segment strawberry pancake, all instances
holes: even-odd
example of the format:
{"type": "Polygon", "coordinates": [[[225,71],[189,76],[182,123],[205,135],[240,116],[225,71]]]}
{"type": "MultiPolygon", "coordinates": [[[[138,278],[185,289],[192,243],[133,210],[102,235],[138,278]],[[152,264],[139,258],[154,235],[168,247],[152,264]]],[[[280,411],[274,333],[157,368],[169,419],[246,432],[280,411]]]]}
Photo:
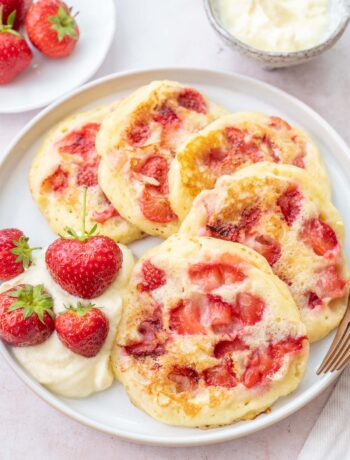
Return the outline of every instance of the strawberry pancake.
{"type": "Polygon", "coordinates": [[[189,238],[185,235],[173,235],[161,245],[151,250],[140,259],[132,273],[129,292],[123,303],[124,309],[112,357],[117,377],[124,385],[133,403],[153,417],[168,424],[197,427],[209,427],[228,424],[241,419],[251,419],[271,406],[278,398],[295,390],[303,376],[307,361],[309,346],[305,328],[300,319],[297,308],[286,285],[275,276],[265,259],[245,246],[203,237],[189,238]]]}
{"type": "Polygon", "coordinates": [[[257,251],[265,257],[274,271],[289,287],[306,326],[310,340],[315,341],[324,337],[339,324],[345,311],[349,289],[348,274],[343,250],[344,226],[341,217],[335,208],[306,172],[294,166],[286,165],[275,165],[263,162],[243,169],[232,176],[223,176],[218,180],[214,189],[205,191],[198,195],[189,214],[184,221],[180,231],[190,236],[203,235],[244,244],[257,251]]]}
{"type": "Polygon", "coordinates": [[[167,237],[178,229],[178,219],[169,202],[168,170],[178,147],[190,134],[198,131],[226,112],[211,102],[195,89],[183,86],[175,82],[157,81],[135,91],[119,105],[118,110],[106,117],[97,138],[97,150],[102,159],[99,169],[99,181],[104,192],[123,217],[150,235],[167,237]]]}
{"type": "Polygon", "coordinates": [[[142,232],[131,224],[124,220],[102,191],[98,183],[98,168],[99,160],[94,143],[104,117],[112,111],[113,107],[109,107],[94,109],[88,112],[75,115],[63,121],[51,130],[34,160],[30,172],[30,185],[33,196],[52,229],[59,234],[65,234],[66,227],[79,228],[82,216],[83,188],[88,187],[87,201],[88,205],[86,222],[88,227],[98,223],[99,232],[110,237],[117,242],[129,243],[142,237],[142,232]]]}
{"type": "Polygon", "coordinates": [[[317,147],[306,133],[280,118],[259,113],[242,112],[224,116],[209,125],[198,133],[190,137],[177,151],[176,157],[171,166],[169,175],[170,187],[170,201],[174,210],[181,220],[187,214],[195,197],[203,190],[213,188],[218,177],[233,173],[242,168],[258,162],[265,161],[283,164],[292,164],[306,170],[318,183],[322,184],[325,194],[330,196],[330,186],[326,171],[319,156],[317,147]]]}

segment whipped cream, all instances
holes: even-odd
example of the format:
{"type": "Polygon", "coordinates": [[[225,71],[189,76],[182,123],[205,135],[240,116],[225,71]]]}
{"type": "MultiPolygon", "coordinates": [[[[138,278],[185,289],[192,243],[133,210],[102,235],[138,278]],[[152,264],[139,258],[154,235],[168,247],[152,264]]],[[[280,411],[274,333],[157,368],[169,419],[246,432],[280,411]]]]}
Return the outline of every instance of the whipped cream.
{"type": "MultiPolygon", "coordinates": [[[[12,353],[23,367],[30,374],[39,382],[55,393],[68,397],[84,397],[107,388],[112,384],[114,377],[110,361],[110,356],[116,331],[122,312],[122,295],[130,276],[134,263],[133,255],[127,247],[119,245],[123,255],[123,261],[121,269],[112,285],[99,297],[90,301],[100,308],[109,320],[109,332],[105,342],[97,356],[90,358],[83,357],[69,350],[60,340],[55,331],[45,342],[39,345],[27,347],[11,347],[12,353]]],[[[85,304],[90,303],[69,294],[53,281],[46,268],[45,259],[45,249],[33,255],[33,264],[27,271],[10,281],[0,286],[0,292],[4,292],[10,288],[21,283],[26,283],[34,285],[43,284],[49,294],[53,297],[55,315],[65,309],[65,305],[74,305],[79,301],[85,304]]]]}
{"type": "Polygon", "coordinates": [[[326,31],[330,21],[329,0],[216,0],[217,9],[223,26],[233,35],[243,42],[253,47],[267,51],[284,52],[292,52],[310,48],[318,44],[326,31]]]}

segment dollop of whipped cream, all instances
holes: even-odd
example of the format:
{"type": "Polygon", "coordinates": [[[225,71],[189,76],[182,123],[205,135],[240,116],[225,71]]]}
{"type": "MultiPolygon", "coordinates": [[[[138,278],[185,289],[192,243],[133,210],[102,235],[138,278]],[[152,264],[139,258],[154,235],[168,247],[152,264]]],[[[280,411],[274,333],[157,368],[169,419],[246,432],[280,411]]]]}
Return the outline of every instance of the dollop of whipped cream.
{"type": "MultiPolygon", "coordinates": [[[[50,390],[63,396],[75,398],[85,397],[95,392],[101,391],[107,388],[112,384],[114,377],[110,360],[110,356],[117,328],[122,312],[122,296],[129,279],[134,263],[133,255],[126,246],[119,245],[123,255],[123,263],[117,277],[110,287],[99,297],[90,301],[98,307],[100,307],[109,320],[109,333],[103,346],[97,356],[90,358],[83,357],[69,350],[60,340],[55,330],[46,342],[39,345],[27,347],[11,347],[12,353],[27,372],[50,390]]],[[[1,285],[0,292],[4,292],[17,284],[26,283],[34,285],[43,284],[48,292],[54,299],[54,311],[56,315],[70,305],[75,305],[80,301],[85,304],[90,303],[71,295],[64,291],[59,285],[54,282],[46,268],[45,259],[45,249],[33,255],[33,263],[29,269],[14,279],[1,285]]]]}

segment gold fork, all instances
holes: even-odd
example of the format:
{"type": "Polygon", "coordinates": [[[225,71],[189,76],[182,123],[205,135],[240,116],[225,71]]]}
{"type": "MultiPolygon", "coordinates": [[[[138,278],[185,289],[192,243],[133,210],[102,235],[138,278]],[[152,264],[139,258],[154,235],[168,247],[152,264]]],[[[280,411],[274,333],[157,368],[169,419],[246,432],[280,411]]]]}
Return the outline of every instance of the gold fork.
{"type": "Polygon", "coordinates": [[[350,296],[348,302],[347,309],[345,314],[339,326],[335,337],[332,343],[330,348],[320,366],[317,371],[317,376],[321,373],[332,372],[343,368],[349,363],[350,359],[350,296]]]}

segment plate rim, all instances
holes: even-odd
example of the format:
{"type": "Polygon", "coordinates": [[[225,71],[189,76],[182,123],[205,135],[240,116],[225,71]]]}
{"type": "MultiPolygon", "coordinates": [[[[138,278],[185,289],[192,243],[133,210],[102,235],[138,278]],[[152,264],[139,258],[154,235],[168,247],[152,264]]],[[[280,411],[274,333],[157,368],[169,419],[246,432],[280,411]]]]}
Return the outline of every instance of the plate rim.
{"type": "MultiPolygon", "coordinates": [[[[5,345],[0,340],[0,353],[6,362],[23,382],[40,398],[60,412],[81,423],[94,429],[117,437],[121,439],[147,445],[170,446],[195,446],[219,443],[243,437],[268,427],[280,421],[296,412],[319,395],[339,376],[340,372],[324,375],[315,383],[290,403],[288,408],[282,407],[271,413],[268,418],[260,418],[250,421],[249,425],[242,425],[239,430],[230,431],[234,424],[227,426],[225,431],[207,430],[201,438],[185,436],[176,436],[176,440],[172,435],[160,436],[135,433],[131,431],[112,428],[81,414],[69,407],[54,394],[34,380],[15,360],[5,345]]],[[[302,101],[277,87],[257,79],[234,72],[226,72],[196,67],[165,67],[142,69],[135,69],[121,72],[117,72],[89,82],[73,90],[57,99],[32,118],[18,133],[5,149],[3,156],[0,161],[0,169],[4,168],[5,164],[16,151],[16,146],[27,133],[49,114],[65,104],[78,95],[105,83],[127,77],[142,77],[146,79],[149,74],[183,73],[185,79],[187,74],[200,74],[202,78],[206,76],[210,79],[216,76],[230,79],[236,79],[266,90],[293,102],[299,108],[315,119],[322,126],[335,137],[347,153],[348,160],[350,160],[350,149],[344,140],[337,132],[324,118],[302,101]]]]}
{"type": "Polygon", "coordinates": [[[101,53],[100,58],[96,60],[94,65],[91,66],[90,70],[83,75],[80,81],[71,88],[68,91],[53,98],[51,97],[46,98],[45,100],[37,104],[27,105],[18,106],[14,108],[0,108],[0,114],[8,114],[25,113],[34,110],[40,109],[44,107],[49,107],[53,103],[59,101],[66,96],[70,95],[74,91],[81,88],[82,86],[92,78],[102,65],[107,56],[112,44],[114,38],[116,34],[117,14],[117,9],[116,5],[115,0],[108,0],[113,13],[111,16],[112,23],[109,35],[106,41],[106,45],[103,53],[101,53]]]}

